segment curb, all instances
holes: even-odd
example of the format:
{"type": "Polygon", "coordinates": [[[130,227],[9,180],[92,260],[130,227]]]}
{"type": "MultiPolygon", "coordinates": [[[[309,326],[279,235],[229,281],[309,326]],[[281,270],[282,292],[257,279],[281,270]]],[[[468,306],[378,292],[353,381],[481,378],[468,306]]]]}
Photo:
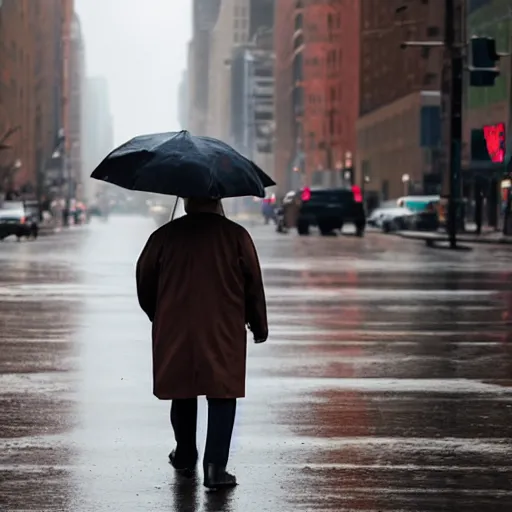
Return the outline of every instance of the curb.
{"type": "MultiPolygon", "coordinates": [[[[473,238],[462,235],[458,235],[457,239],[460,243],[479,245],[512,245],[512,238],[506,238],[502,237],[494,239],[484,238],[485,236],[481,238],[473,238]]],[[[427,235],[412,235],[405,232],[398,232],[394,235],[404,239],[422,241],[426,243],[430,242],[433,243],[448,242],[449,240],[448,236],[438,235],[431,236],[427,235]]]]}

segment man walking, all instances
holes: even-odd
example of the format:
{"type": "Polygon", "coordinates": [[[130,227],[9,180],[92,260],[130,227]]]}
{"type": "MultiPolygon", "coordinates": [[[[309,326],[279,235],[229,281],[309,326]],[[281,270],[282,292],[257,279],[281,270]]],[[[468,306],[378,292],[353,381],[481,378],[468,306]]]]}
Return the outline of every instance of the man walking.
{"type": "Polygon", "coordinates": [[[176,441],[176,448],[169,456],[170,462],[180,474],[190,475],[194,472],[198,456],[196,441],[197,397],[206,396],[208,400],[208,430],[203,464],[204,472],[204,485],[209,488],[233,487],[237,479],[226,471],[236,408],[236,399],[245,396],[246,359],[246,324],[251,329],[256,343],[266,342],[268,334],[265,298],[259,261],[251,237],[243,227],[224,217],[220,201],[209,199],[188,199],[185,204],[186,215],[163,226],[150,237],[137,263],[137,289],[140,306],[152,322],[154,395],[159,399],[172,400],[171,419],[176,441]]]}

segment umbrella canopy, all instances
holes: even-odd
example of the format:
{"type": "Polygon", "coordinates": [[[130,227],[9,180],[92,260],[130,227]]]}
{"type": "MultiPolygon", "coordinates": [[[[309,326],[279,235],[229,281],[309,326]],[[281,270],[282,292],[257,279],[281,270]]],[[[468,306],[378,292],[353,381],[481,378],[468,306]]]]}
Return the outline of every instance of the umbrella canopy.
{"type": "Polygon", "coordinates": [[[127,142],[109,154],[92,173],[92,178],[111,183],[127,189],[185,197],[204,197],[219,198],[249,196],[265,197],[265,187],[272,187],[276,183],[256,165],[227,144],[217,139],[192,135],[187,131],[182,131],[139,136],[127,142]]]}

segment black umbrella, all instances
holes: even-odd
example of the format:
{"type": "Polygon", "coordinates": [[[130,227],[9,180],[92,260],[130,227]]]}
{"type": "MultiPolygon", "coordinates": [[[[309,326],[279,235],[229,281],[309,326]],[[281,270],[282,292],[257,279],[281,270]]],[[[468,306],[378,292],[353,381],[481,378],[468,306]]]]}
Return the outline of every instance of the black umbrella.
{"type": "Polygon", "coordinates": [[[192,135],[187,131],[182,131],[139,136],[129,141],[110,153],[92,173],[91,177],[128,189],[184,197],[206,197],[219,198],[249,196],[265,197],[265,187],[274,186],[275,182],[256,165],[225,143],[213,138],[192,135]]]}

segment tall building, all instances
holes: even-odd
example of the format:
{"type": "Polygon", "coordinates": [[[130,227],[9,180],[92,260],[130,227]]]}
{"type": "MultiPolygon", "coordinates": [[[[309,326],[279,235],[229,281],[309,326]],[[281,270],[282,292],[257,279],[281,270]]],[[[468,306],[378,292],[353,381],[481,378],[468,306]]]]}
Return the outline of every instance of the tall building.
{"type": "Polygon", "coordinates": [[[46,180],[45,175],[52,164],[51,157],[58,142],[59,132],[64,126],[64,111],[66,103],[66,40],[69,33],[73,8],[73,0],[4,0],[0,4],[0,92],[0,142],[3,148],[0,152],[0,188],[14,188],[28,197],[43,196],[46,180]]]}
{"type": "Polygon", "coordinates": [[[182,129],[189,129],[189,87],[188,70],[184,70],[183,72],[181,81],[179,86],[178,97],[178,111],[180,127],[182,129]]]}
{"type": "Polygon", "coordinates": [[[347,157],[351,156],[355,148],[355,122],[358,91],[359,34],[357,30],[359,18],[359,2],[355,0],[341,0],[334,2],[327,0],[307,1],[277,0],[276,7],[275,44],[276,52],[276,168],[281,175],[277,176],[281,194],[300,185],[339,185],[344,177],[342,171],[347,157]]]}
{"type": "Polygon", "coordinates": [[[230,142],[240,151],[255,162],[270,175],[273,175],[274,161],[273,155],[275,127],[274,112],[275,108],[274,97],[274,61],[273,40],[274,2],[252,0],[250,4],[250,21],[249,25],[251,37],[246,44],[234,46],[231,61],[231,100],[230,109],[231,113],[230,142]]]}
{"type": "Polygon", "coordinates": [[[193,34],[188,51],[188,64],[187,68],[189,77],[188,116],[188,127],[190,131],[198,135],[205,135],[207,131],[208,108],[210,103],[209,78],[210,64],[210,54],[211,34],[219,15],[221,0],[194,0],[193,7],[193,34]]]}
{"type": "MultiPolygon", "coordinates": [[[[359,119],[357,123],[357,140],[356,163],[357,181],[364,185],[367,197],[372,196],[375,201],[399,197],[405,193],[435,192],[429,186],[429,175],[438,176],[435,159],[440,143],[440,122],[442,49],[430,49],[410,48],[401,51],[401,43],[408,40],[419,41],[442,41],[444,34],[444,11],[436,1],[412,0],[404,4],[403,0],[361,0],[361,51],[359,119]],[[406,4],[406,11],[400,10],[406,4]]],[[[435,186],[441,185],[439,177],[435,186]]]]}
{"type": "Polygon", "coordinates": [[[229,142],[230,138],[231,95],[231,63],[234,46],[247,44],[249,33],[249,0],[222,0],[217,19],[211,31],[208,73],[208,111],[206,127],[208,135],[229,142]]]}
{"type": "Polygon", "coordinates": [[[34,128],[35,108],[33,97],[36,85],[36,79],[33,70],[37,63],[35,36],[32,27],[38,16],[34,4],[12,0],[5,0],[0,7],[0,142],[4,146],[0,152],[0,189],[15,188],[34,179],[36,172],[36,164],[34,156],[35,132],[34,128]]]}
{"type": "Polygon", "coordinates": [[[274,43],[275,55],[274,71],[275,81],[275,118],[276,122],[275,131],[274,159],[275,179],[278,189],[278,194],[283,195],[296,185],[294,178],[296,174],[293,169],[300,169],[295,164],[301,160],[298,144],[297,120],[303,113],[302,99],[299,95],[300,87],[295,88],[295,82],[292,63],[294,59],[295,50],[294,45],[295,19],[300,13],[297,2],[290,0],[276,0],[275,9],[274,43]]]}
{"type": "Polygon", "coordinates": [[[113,118],[111,112],[108,83],[104,77],[92,77],[86,79],[85,96],[84,127],[84,134],[83,151],[84,159],[82,168],[83,176],[82,182],[84,186],[84,197],[90,202],[94,201],[101,189],[101,183],[88,179],[94,169],[114,148],[113,118]]]}
{"type": "Polygon", "coordinates": [[[82,170],[83,150],[83,120],[84,106],[83,98],[85,90],[85,54],[84,43],[79,18],[75,13],[72,22],[70,36],[69,89],[69,107],[67,111],[68,118],[67,125],[69,143],[68,148],[69,153],[68,161],[71,183],[69,183],[70,191],[73,197],[81,198],[83,191],[83,174],[82,170]]]}

